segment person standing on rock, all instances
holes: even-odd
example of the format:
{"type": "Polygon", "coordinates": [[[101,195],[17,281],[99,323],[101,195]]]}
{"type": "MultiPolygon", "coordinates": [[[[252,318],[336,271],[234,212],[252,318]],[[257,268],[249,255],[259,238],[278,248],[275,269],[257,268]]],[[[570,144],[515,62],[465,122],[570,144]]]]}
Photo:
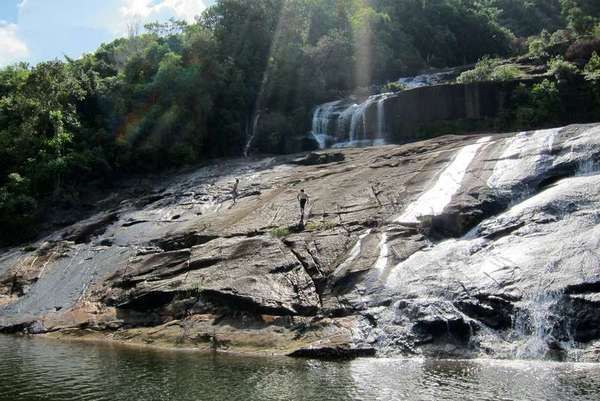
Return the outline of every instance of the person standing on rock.
{"type": "Polygon", "coordinates": [[[300,224],[302,225],[304,221],[304,217],[305,207],[309,197],[304,190],[305,189],[301,189],[297,196],[297,198],[299,202],[301,211],[301,215],[300,224]]]}
{"type": "Polygon", "coordinates": [[[236,204],[237,197],[238,195],[238,191],[239,179],[236,178],[236,180],[233,186],[232,190],[232,194],[233,204],[236,204]]]}

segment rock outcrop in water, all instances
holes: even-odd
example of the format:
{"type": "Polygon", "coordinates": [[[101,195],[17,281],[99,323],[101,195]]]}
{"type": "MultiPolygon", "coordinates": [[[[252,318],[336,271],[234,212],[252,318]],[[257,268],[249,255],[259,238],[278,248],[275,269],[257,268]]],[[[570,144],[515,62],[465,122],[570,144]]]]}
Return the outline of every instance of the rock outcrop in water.
{"type": "Polygon", "coordinates": [[[22,249],[9,249],[0,254],[0,323],[1,331],[83,336],[88,338],[235,351],[333,357],[400,354],[463,357],[540,358],[600,360],[600,198],[599,189],[600,124],[521,133],[489,136],[448,136],[413,144],[337,151],[331,156],[232,161],[155,181],[147,190],[111,195],[124,200],[111,208],[100,207],[93,216],[22,249]],[[295,197],[301,187],[311,196],[306,226],[296,227],[300,216],[295,197]],[[228,196],[234,178],[240,177],[240,197],[235,207],[228,196]]]}

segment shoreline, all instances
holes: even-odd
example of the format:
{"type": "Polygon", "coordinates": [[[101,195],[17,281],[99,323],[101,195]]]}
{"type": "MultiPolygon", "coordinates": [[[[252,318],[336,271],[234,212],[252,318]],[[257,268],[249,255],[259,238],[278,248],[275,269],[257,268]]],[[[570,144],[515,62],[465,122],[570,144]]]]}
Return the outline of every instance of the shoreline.
{"type": "Polygon", "coordinates": [[[147,349],[155,351],[170,352],[199,353],[198,354],[211,355],[222,354],[220,355],[242,356],[266,358],[271,357],[297,359],[285,354],[271,353],[267,351],[263,352],[257,351],[247,351],[203,348],[199,347],[181,346],[166,342],[155,344],[142,341],[129,341],[118,339],[111,339],[104,335],[96,335],[90,334],[74,335],[56,332],[30,335],[8,334],[5,336],[36,338],[41,338],[47,340],[69,343],[97,344],[127,348],[147,349]]]}
{"type": "Polygon", "coordinates": [[[350,362],[357,359],[370,359],[382,361],[412,361],[444,363],[478,363],[493,364],[502,366],[507,364],[516,365],[552,365],[558,367],[576,366],[580,368],[588,368],[593,369],[600,368],[600,362],[584,361],[562,361],[542,359],[490,358],[481,357],[469,358],[439,358],[428,356],[382,356],[347,358],[317,358],[295,357],[289,355],[263,352],[216,350],[209,350],[198,348],[147,344],[139,342],[130,342],[103,338],[82,336],[80,337],[68,335],[56,336],[52,333],[40,334],[2,334],[0,336],[6,337],[21,338],[58,342],[67,344],[72,343],[84,345],[98,345],[113,348],[136,350],[147,350],[158,353],[178,353],[195,354],[203,356],[248,358],[257,359],[275,359],[292,361],[296,360],[307,361],[316,360],[325,362],[338,363],[350,362]]]}
{"type": "Polygon", "coordinates": [[[257,358],[275,358],[298,359],[308,359],[304,358],[293,357],[286,354],[269,353],[269,352],[229,350],[220,349],[216,350],[205,349],[196,347],[182,347],[174,345],[169,346],[165,343],[160,345],[138,341],[131,342],[122,340],[105,338],[107,337],[85,335],[81,336],[50,333],[36,334],[10,333],[0,333],[0,336],[6,337],[21,338],[69,343],[92,344],[102,345],[111,347],[137,349],[146,349],[158,352],[171,352],[194,353],[206,355],[214,355],[235,356],[257,358]]]}

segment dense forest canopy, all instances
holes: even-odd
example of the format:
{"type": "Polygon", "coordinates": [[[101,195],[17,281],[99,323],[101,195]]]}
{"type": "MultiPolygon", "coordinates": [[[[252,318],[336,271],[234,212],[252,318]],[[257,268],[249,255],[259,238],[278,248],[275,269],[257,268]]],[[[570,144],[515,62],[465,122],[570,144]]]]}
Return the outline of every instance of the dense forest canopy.
{"type": "Polygon", "coordinates": [[[38,215],[46,203],[58,200],[76,202],[83,183],[100,183],[125,174],[150,171],[199,162],[213,157],[241,155],[257,114],[262,114],[261,130],[269,134],[257,137],[257,147],[270,152],[290,152],[303,147],[311,113],[316,104],[352,92],[367,92],[370,87],[427,69],[473,63],[485,56],[511,56],[527,50],[527,37],[560,30],[570,37],[600,35],[600,2],[594,0],[219,0],[192,24],[176,21],[148,24],[143,34],[118,39],[77,60],[49,61],[33,66],[22,63],[0,69],[0,241],[18,240],[33,234],[38,215]]]}

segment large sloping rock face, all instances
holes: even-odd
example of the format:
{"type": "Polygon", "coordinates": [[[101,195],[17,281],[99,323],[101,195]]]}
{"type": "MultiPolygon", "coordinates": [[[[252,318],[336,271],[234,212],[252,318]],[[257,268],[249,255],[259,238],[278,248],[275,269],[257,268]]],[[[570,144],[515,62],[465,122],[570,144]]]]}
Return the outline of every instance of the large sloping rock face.
{"type": "Polygon", "coordinates": [[[414,354],[461,357],[480,356],[600,360],[600,271],[598,254],[600,205],[598,163],[600,156],[600,125],[588,125],[504,135],[452,136],[406,145],[336,151],[334,157],[310,155],[311,163],[298,163],[298,157],[261,160],[230,161],[184,174],[158,178],[109,195],[118,202],[99,202],[91,218],[60,230],[37,243],[0,253],[0,327],[7,332],[46,333],[201,348],[328,357],[381,354],[414,354]],[[302,187],[311,197],[305,226],[300,228],[296,194],[302,187]],[[234,206],[229,197],[234,178],[240,178],[240,197],[234,206]]]}
{"type": "Polygon", "coordinates": [[[280,240],[262,236],[249,238],[217,238],[205,244],[186,249],[140,256],[130,259],[129,264],[109,278],[104,301],[122,308],[130,308],[140,310],[147,310],[169,303],[177,295],[196,291],[216,303],[230,304],[234,307],[244,308],[266,314],[295,315],[310,315],[316,313],[321,304],[313,281],[297,257],[280,240]]]}

